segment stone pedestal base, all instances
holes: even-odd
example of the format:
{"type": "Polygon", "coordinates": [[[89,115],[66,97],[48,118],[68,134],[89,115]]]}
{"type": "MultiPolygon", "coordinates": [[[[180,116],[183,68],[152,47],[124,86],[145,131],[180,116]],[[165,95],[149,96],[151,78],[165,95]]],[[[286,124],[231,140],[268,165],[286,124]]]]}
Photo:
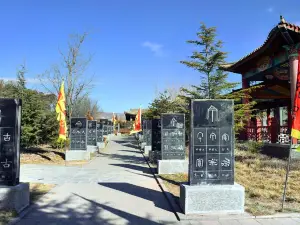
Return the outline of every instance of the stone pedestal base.
{"type": "Polygon", "coordinates": [[[88,144],[87,148],[87,151],[91,153],[93,153],[97,151],[98,150],[97,146],[90,146],[88,144]]]}
{"type": "Polygon", "coordinates": [[[104,149],[105,147],[105,143],[103,142],[97,142],[97,145],[98,149],[104,149]]]}
{"type": "Polygon", "coordinates": [[[143,135],[139,134],[138,137],[139,142],[142,142],[143,138],[143,135]]]}
{"type": "Polygon", "coordinates": [[[18,213],[25,209],[29,205],[30,201],[30,196],[29,183],[20,183],[19,185],[13,186],[0,186],[0,211],[3,210],[14,210],[18,213]]]}
{"type": "Polygon", "coordinates": [[[150,152],[149,150],[149,161],[152,163],[156,163],[158,162],[156,161],[161,159],[161,152],[159,151],[155,151],[151,150],[150,152]]]}
{"type": "Polygon", "coordinates": [[[144,155],[147,157],[149,157],[149,151],[151,151],[152,147],[150,146],[145,146],[144,149],[144,155]]]}
{"type": "Polygon", "coordinates": [[[184,173],[188,173],[189,160],[158,160],[158,174],[169,174],[184,173]]]}
{"type": "Polygon", "coordinates": [[[122,136],[122,134],[121,133],[117,133],[117,136],[122,136]]]}
{"type": "Polygon", "coordinates": [[[146,142],[142,142],[140,147],[142,151],[145,147],[146,145],[146,142]]]}
{"type": "Polygon", "coordinates": [[[183,185],[183,183],[180,187],[180,205],[185,214],[239,214],[244,213],[245,190],[244,187],[236,183],[233,185],[201,185],[197,186],[183,185]]]}
{"type": "Polygon", "coordinates": [[[90,160],[90,152],[83,150],[70,150],[66,151],[66,156],[65,154],[66,160],[66,161],[85,160],[90,160]]]}

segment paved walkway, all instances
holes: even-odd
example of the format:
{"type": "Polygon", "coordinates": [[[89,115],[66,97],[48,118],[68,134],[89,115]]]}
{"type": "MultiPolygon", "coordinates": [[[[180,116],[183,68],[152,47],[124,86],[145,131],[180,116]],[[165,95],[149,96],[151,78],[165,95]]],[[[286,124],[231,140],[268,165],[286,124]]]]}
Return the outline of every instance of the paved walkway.
{"type": "Polygon", "coordinates": [[[114,137],[107,148],[95,159],[88,164],[82,167],[47,166],[37,165],[23,165],[21,168],[21,181],[26,182],[37,182],[59,184],[51,192],[44,196],[28,214],[17,223],[19,225],[33,225],[37,224],[50,225],[56,224],[61,225],[69,224],[74,225],[104,224],[111,225],[125,224],[128,225],[141,225],[176,224],[191,225],[195,224],[202,225],[283,225],[291,225],[300,224],[300,219],[295,218],[255,219],[243,218],[239,216],[216,217],[182,216],[183,221],[177,221],[176,217],[153,176],[141,153],[132,142],[134,139],[126,138],[114,137]]]}
{"type": "Polygon", "coordinates": [[[95,159],[83,167],[44,166],[32,165],[24,165],[21,169],[21,181],[32,182],[52,183],[60,184],[44,197],[33,210],[28,213],[17,225],[54,224],[62,225],[67,224],[73,225],[106,224],[110,225],[123,224],[134,224],[138,225],[157,224],[176,224],[177,220],[168,203],[152,175],[148,166],[139,150],[127,139],[122,139],[115,136],[115,140],[110,142],[109,146],[95,159]]]}

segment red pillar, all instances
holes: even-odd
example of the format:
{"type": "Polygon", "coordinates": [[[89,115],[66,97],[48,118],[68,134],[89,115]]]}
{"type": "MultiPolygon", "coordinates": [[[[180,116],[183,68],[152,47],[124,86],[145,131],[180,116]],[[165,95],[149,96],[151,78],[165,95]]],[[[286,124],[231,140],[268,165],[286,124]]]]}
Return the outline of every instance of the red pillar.
{"type": "Polygon", "coordinates": [[[256,140],[258,141],[262,141],[262,121],[258,118],[256,118],[256,140]]]}
{"type": "MultiPolygon", "coordinates": [[[[242,78],[242,89],[246,89],[250,87],[249,82],[250,81],[248,81],[244,78],[242,78]]],[[[249,101],[249,99],[248,98],[244,98],[242,101],[244,102],[242,103],[248,103],[249,101]]]]}
{"type": "Polygon", "coordinates": [[[276,143],[278,138],[278,122],[276,118],[274,116],[271,120],[270,134],[271,136],[271,143],[276,143]]]}
{"type": "Polygon", "coordinates": [[[271,115],[270,117],[271,110],[269,107],[267,110],[267,126],[271,126],[271,115]]]}
{"type": "MultiPolygon", "coordinates": [[[[244,128],[244,130],[240,132],[240,138],[243,140],[248,140],[249,138],[247,134],[248,133],[246,128],[245,130],[244,128]]],[[[246,79],[242,77],[242,89],[246,89],[249,88],[249,83],[246,79]]],[[[242,101],[244,104],[249,102],[249,99],[247,98],[243,98],[242,101]]],[[[249,120],[247,124],[246,122],[246,127],[252,126],[251,125],[251,121],[249,120]]]]}
{"type": "MultiPolygon", "coordinates": [[[[298,44],[290,46],[284,47],[287,49],[289,57],[289,66],[290,84],[291,103],[291,111],[288,113],[292,113],[293,112],[294,104],[294,99],[295,95],[297,78],[298,68],[298,54],[299,42],[298,44]]],[[[297,144],[297,139],[293,138],[292,137],[292,142],[293,144],[297,144]]]]}

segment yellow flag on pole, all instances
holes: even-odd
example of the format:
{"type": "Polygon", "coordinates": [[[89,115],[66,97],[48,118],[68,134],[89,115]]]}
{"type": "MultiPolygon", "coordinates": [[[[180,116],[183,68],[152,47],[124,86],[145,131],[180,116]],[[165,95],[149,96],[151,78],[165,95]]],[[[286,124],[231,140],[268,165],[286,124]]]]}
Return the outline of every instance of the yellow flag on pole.
{"type": "Polygon", "coordinates": [[[62,81],[62,82],[59,93],[58,94],[58,99],[56,107],[56,113],[58,114],[57,119],[59,122],[59,138],[65,140],[66,140],[67,134],[66,116],[66,103],[64,87],[64,81],[62,81]]]}

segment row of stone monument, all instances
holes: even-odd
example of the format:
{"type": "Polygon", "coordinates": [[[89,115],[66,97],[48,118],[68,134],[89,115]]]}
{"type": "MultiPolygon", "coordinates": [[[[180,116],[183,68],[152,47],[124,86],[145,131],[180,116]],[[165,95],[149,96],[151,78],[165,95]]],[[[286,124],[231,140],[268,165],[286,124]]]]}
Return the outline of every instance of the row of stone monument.
{"type": "MultiPolygon", "coordinates": [[[[21,211],[29,205],[30,199],[29,183],[20,183],[20,148],[21,126],[21,115],[22,101],[19,99],[12,99],[0,98],[0,210],[13,210],[17,212],[21,211]]],[[[71,122],[69,130],[70,134],[70,146],[66,154],[66,160],[89,160],[91,153],[105,147],[104,139],[108,140],[113,133],[113,123],[106,119],[98,121],[89,121],[85,118],[71,118],[71,122]]]]}
{"type": "Polygon", "coordinates": [[[144,151],[144,155],[149,158],[149,162],[157,162],[158,174],[165,174],[188,173],[189,180],[187,184],[180,185],[180,204],[183,210],[186,214],[199,213],[244,213],[244,187],[234,182],[234,134],[233,101],[229,100],[192,100],[191,105],[190,127],[186,129],[185,115],[178,113],[170,113],[162,114],[160,119],[142,120],[142,132],[136,135],[141,147],[144,151]],[[189,144],[186,148],[186,137],[189,137],[189,144]]]}
{"type": "Polygon", "coordinates": [[[113,122],[107,119],[93,120],[88,120],[85,118],[71,118],[70,123],[70,146],[69,151],[66,151],[66,161],[79,160],[90,160],[90,153],[93,153],[105,147],[104,139],[108,141],[110,137],[114,133],[114,129],[113,122]]]}

